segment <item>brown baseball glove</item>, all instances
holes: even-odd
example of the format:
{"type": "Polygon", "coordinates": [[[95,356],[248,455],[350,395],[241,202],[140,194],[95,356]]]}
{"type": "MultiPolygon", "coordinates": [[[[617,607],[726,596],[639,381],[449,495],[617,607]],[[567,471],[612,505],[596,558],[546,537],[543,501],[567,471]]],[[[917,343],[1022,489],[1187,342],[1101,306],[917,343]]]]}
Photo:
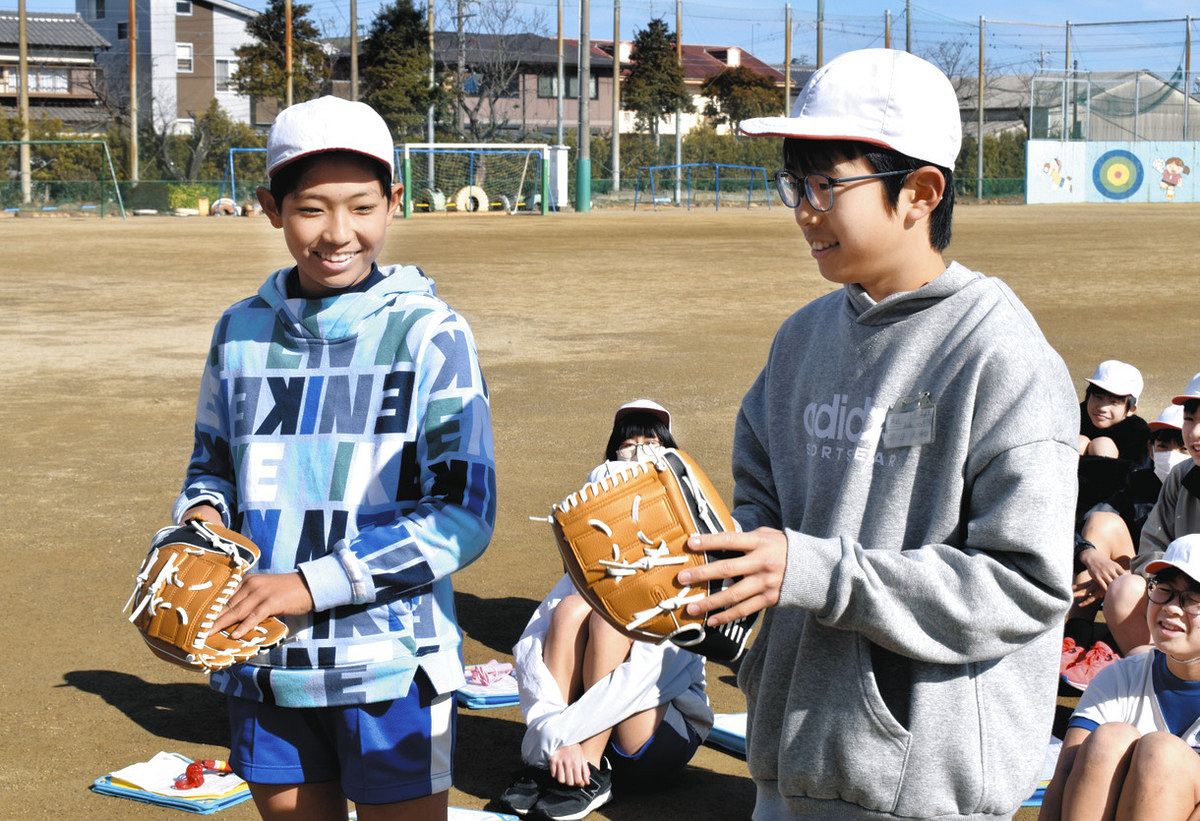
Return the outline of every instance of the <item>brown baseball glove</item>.
{"type": "Polygon", "coordinates": [[[136,626],[154,655],[183,667],[208,672],[248,660],[262,650],[281,642],[288,634],[286,624],[274,617],[267,618],[241,640],[230,637],[235,626],[212,634],[212,626],[260,555],[258,547],[243,535],[197,518],[180,525],[164,528],[157,533],[136,578],[135,587],[126,608],[133,608],[129,620],[136,626]]]}
{"type": "Polygon", "coordinates": [[[687,566],[698,566],[727,555],[690,552],[684,548],[690,535],[741,530],[705,474],[689,456],[680,450],[655,448],[653,462],[643,462],[600,481],[589,483],[554,506],[550,518],[566,568],[578,590],[594,609],[619,631],[634,639],[658,643],[665,639],[705,656],[726,662],[738,659],[745,647],[755,615],[715,628],[706,627],[703,616],[688,616],[685,605],[717,592],[737,580],[715,580],[700,588],[679,586],[676,575],[687,566]]]}

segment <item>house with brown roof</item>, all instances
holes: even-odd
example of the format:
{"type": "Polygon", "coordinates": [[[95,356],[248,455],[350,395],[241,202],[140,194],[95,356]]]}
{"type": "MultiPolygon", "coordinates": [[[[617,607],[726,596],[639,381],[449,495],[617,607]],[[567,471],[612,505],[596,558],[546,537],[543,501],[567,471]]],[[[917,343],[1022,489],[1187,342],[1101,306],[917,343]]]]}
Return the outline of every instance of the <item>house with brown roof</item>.
{"type": "MultiPolygon", "coordinates": [[[[77,14],[29,13],[27,17],[27,51],[30,118],[49,118],[61,120],[67,128],[84,133],[103,131],[107,126],[107,112],[100,104],[98,90],[102,83],[102,71],[97,65],[97,55],[108,49],[111,45],[77,14]]],[[[0,107],[7,116],[18,116],[19,73],[18,38],[19,19],[16,12],[4,11],[0,13],[0,107]]]]}

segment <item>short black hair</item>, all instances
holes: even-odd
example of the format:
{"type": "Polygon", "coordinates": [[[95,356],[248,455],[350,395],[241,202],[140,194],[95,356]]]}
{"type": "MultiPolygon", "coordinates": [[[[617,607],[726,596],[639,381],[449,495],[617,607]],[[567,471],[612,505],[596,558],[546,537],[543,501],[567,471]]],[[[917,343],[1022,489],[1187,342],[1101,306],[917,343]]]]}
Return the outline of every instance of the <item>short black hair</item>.
{"type": "Polygon", "coordinates": [[[1151,441],[1157,444],[1164,445],[1169,448],[1177,450],[1183,447],[1182,431],[1174,428],[1161,428],[1151,432],[1151,441]]]}
{"type": "Polygon", "coordinates": [[[1173,566],[1167,566],[1151,576],[1151,580],[1157,584],[1169,584],[1177,579],[1184,579],[1188,584],[1190,589],[1196,592],[1200,592],[1200,583],[1193,579],[1183,571],[1173,566]]]}
{"type": "Polygon", "coordinates": [[[269,188],[277,208],[282,208],[283,199],[296,190],[305,174],[318,162],[330,159],[342,159],[353,162],[370,171],[379,182],[382,194],[386,200],[391,197],[392,176],[391,169],[382,163],[356,152],[348,151],[330,151],[307,155],[288,164],[271,176],[269,188]]]}
{"type": "Polygon", "coordinates": [[[678,446],[667,424],[659,417],[649,412],[635,411],[623,416],[615,422],[605,450],[605,460],[614,461],[619,459],[616,451],[625,440],[639,436],[657,438],[661,446],[673,448],[678,446]]]}
{"type": "Polygon", "coordinates": [[[1131,395],[1119,395],[1103,389],[1089,382],[1085,392],[1085,401],[1093,395],[1115,397],[1119,399],[1122,398],[1125,400],[1126,410],[1131,412],[1136,406],[1136,399],[1131,395]]]}
{"type": "Polygon", "coordinates": [[[1188,399],[1183,404],[1183,411],[1185,415],[1190,415],[1194,416],[1200,409],[1200,399],[1188,399]]]}
{"type": "MultiPolygon", "coordinates": [[[[924,166],[932,166],[938,169],[946,182],[941,200],[929,217],[930,245],[941,252],[950,244],[954,201],[954,182],[952,169],[917,159],[894,150],[859,141],[845,140],[814,140],[786,138],[783,145],[784,166],[797,175],[826,171],[838,162],[855,160],[861,157],[877,173],[917,169],[924,166]]],[[[902,174],[881,178],[890,208],[895,209],[906,179],[902,174]]]]}

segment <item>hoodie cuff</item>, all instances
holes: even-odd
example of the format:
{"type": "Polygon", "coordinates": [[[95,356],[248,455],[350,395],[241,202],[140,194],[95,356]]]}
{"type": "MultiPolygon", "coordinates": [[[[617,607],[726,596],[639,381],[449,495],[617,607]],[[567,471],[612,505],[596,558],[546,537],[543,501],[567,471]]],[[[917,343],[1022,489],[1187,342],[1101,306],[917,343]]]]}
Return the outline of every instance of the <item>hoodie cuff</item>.
{"type": "Polygon", "coordinates": [[[778,604],[787,607],[794,607],[819,613],[826,608],[836,566],[843,554],[842,538],[817,538],[792,530],[784,530],[788,545],[787,561],[778,604]]]}
{"type": "Polygon", "coordinates": [[[320,611],[347,604],[365,604],[375,600],[374,584],[367,567],[352,551],[345,540],[341,540],[336,545],[333,553],[299,565],[298,569],[303,575],[312,596],[315,610],[320,611]]]}

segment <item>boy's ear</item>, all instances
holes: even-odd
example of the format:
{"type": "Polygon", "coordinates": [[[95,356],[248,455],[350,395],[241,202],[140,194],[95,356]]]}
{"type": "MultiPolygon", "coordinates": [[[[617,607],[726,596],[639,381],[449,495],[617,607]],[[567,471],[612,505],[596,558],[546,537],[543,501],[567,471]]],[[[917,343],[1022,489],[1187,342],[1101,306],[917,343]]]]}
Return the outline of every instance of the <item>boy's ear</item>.
{"type": "Polygon", "coordinates": [[[256,189],[256,195],[264,214],[268,217],[273,227],[278,228],[282,228],[282,219],[280,210],[269,188],[261,186],[256,189]]]}
{"type": "Polygon", "coordinates": [[[403,183],[397,182],[392,185],[390,195],[388,199],[388,225],[391,222],[401,202],[404,188],[403,183]]]}
{"type": "Polygon", "coordinates": [[[931,215],[940,203],[945,192],[946,179],[935,166],[927,165],[920,167],[909,174],[905,182],[905,187],[911,190],[912,195],[907,208],[909,220],[914,223],[931,215]]]}

